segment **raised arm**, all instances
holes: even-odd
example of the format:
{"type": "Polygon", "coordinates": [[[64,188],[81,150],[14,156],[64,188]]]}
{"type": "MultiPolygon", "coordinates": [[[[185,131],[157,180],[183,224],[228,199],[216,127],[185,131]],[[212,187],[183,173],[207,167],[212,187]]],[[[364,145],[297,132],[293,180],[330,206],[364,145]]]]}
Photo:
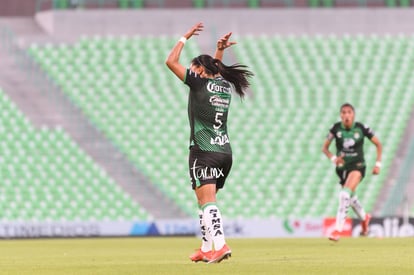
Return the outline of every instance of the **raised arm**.
{"type": "Polygon", "coordinates": [[[195,24],[187,33],[183,35],[173,48],[169,54],[165,63],[166,63],[167,66],[179,79],[183,81],[185,76],[186,71],[186,67],[183,66],[179,61],[182,49],[183,49],[184,45],[188,39],[189,39],[194,35],[199,35],[199,34],[203,29],[204,27],[202,22],[195,24]]]}
{"type": "Polygon", "coordinates": [[[226,34],[217,41],[217,45],[215,55],[215,59],[219,59],[221,62],[223,57],[224,51],[225,49],[232,46],[232,45],[237,44],[237,42],[231,41],[229,41],[229,39],[232,34],[232,32],[230,32],[226,34]]]}
{"type": "Polygon", "coordinates": [[[376,163],[373,169],[372,173],[375,174],[375,175],[380,173],[381,164],[382,156],[382,145],[378,138],[375,136],[374,135],[371,139],[371,141],[376,147],[376,155],[377,153],[376,163]]]}

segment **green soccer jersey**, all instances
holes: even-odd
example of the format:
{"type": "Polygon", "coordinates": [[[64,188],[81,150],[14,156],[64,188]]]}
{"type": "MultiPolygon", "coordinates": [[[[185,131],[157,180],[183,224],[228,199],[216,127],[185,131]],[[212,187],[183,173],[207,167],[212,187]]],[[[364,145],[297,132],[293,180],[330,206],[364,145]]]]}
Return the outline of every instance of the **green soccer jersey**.
{"type": "Polygon", "coordinates": [[[191,131],[190,138],[190,145],[198,145],[201,150],[205,151],[227,153],[231,154],[231,149],[230,142],[227,130],[227,121],[229,108],[231,100],[231,94],[234,87],[232,84],[221,77],[217,77],[213,79],[206,78],[202,78],[191,70],[187,69],[186,75],[184,81],[190,88],[188,104],[188,113],[191,131]]]}
{"type": "Polygon", "coordinates": [[[343,156],[345,163],[343,167],[346,170],[350,168],[360,168],[365,167],[365,162],[363,149],[364,141],[365,136],[370,139],[374,136],[374,132],[370,127],[366,126],[359,122],[355,122],[350,129],[346,129],[341,122],[338,122],[333,125],[329,131],[328,137],[329,141],[335,139],[336,145],[336,156],[343,156]]]}

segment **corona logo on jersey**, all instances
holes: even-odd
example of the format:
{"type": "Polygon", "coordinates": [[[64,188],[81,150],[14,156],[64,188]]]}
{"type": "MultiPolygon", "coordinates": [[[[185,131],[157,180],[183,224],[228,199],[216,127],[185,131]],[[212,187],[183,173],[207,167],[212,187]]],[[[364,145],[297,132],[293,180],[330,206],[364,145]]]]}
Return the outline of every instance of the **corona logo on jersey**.
{"type": "Polygon", "coordinates": [[[198,166],[197,165],[197,159],[195,159],[191,168],[191,174],[192,172],[194,178],[203,180],[216,179],[217,179],[224,176],[223,168],[206,167],[198,166]]]}
{"type": "Polygon", "coordinates": [[[229,87],[222,86],[217,84],[213,82],[209,82],[207,85],[207,90],[212,93],[227,93],[227,94],[231,93],[231,88],[229,87]]]}

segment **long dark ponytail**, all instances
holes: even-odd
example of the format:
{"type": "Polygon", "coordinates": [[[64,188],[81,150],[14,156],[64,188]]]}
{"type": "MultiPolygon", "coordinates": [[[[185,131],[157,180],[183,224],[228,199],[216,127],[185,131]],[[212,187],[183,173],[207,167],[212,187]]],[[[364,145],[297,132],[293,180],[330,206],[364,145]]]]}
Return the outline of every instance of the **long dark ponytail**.
{"type": "Polygon", "coordinates": [[[207,74],[215,75],[219,73],[224,79],[232,83],[235,87],[237,93],[242,99],[245,94],[245,89],[250,86],[249,78],[255,75],[252,72],[248,70],[246,65],[238,64],[238,63],[228,66],[222,63],[219,59],[215,59],[209,55],[201,55],[192,59],[192,64],[199,66],[203,66],[207,74]]]}

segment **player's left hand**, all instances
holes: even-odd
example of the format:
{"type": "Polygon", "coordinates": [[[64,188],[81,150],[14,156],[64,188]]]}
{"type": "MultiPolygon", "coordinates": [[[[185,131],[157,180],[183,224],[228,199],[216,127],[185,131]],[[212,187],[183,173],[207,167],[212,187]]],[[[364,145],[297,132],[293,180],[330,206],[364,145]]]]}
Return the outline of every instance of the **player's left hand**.
{"type": "Polygon", "coordinates": [[[232,46],[233,45],[238,43],[234,41],[229,41],[230,37],[232,34],[232,32],[230,32],[226,34],[217,41],[217,49],[219,50],[223,50],[227,48],[232,46]]]}
{"type": "Polygon", "coordinates": [[[377,175],[380,173],[380,167],[376,166],[373,168],[372,174],[377,175]]]}

